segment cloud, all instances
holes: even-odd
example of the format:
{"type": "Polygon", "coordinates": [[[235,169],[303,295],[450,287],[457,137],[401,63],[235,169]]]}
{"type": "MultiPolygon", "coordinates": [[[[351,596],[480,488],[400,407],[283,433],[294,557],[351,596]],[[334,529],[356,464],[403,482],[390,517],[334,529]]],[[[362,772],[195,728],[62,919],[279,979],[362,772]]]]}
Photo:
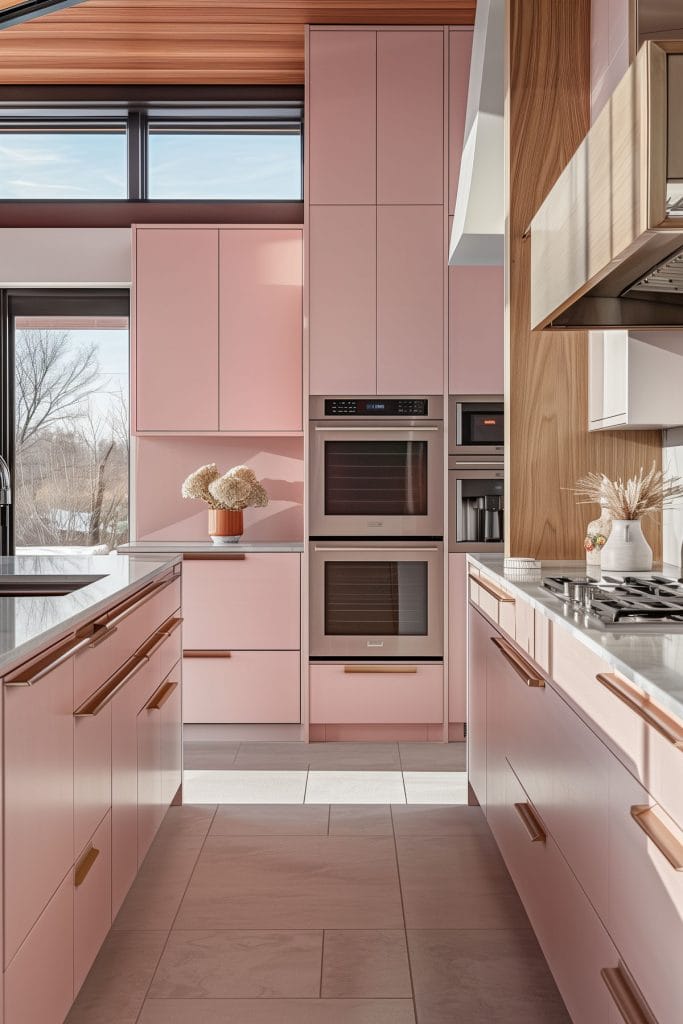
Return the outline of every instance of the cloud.
{"type": "Polygon", "coordinates": [[[5,158],[16,163],[28,165],[57,164],[64,163],[64,159],[59,153],[52,151],[27,149],[14,146],[0,145],[0,157],[5,158]]]}

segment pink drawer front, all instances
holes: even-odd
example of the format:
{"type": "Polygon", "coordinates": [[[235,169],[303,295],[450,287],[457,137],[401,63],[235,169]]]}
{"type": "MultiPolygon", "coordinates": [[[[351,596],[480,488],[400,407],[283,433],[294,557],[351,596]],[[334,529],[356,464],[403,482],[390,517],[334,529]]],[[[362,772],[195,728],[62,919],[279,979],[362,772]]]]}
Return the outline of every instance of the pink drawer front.
{"type": "Polygon", "coordinates": [[[79,855],[74,870],[74,992],[78,993],[110,928],[112,919],[111,886],[111,814],[107,815],[79,855]]]}
{"type": "Polygon", "coordinates": [[[230,657],[185,657],[183,664],[183,715],[185,723],[298,723],[300,719],[300,657],[298,651],[233,651],[230,657]]]}
{"type": "Polygon", "coordinates": [[[129,607],[123,607],[121,611],[114,608],[108,616],[102,632],[98,634],[96,644],[87,648],[75,658],[75,706],[80,705],[93,693],[157,630],[179,610],[181,601],[180,579],[170,581],[160,580],[141,590],[139,598],[129,607]]]}
{"type": "Polygon", "coordinates": [[[256,650],[298,650],[300,646],[300,556],[295,553],[264,553],[208,559],[185,560],[183,570],[183,599],[184,615],[183,640],[185,649],[256,650]]]}
{"type": "Polygon", "coordinates": [[[112,764],[111,752],[112,724],[112,709],[109,703],[95,715],[74,718],[74,851],[80,851],[111,806],[112,764]]]}
{"type": "Polygon", "coordinates": [[[348,665],[334,665],[312,664],[310,668],[310,720],[312,724],[437,724],[443,721],[444,698],[443,687],[443,669],[441,665],[398,666],[388,671],[389,666],[352,664],[348,665]]]}
{"type": "Polygon", "coordinates": [[[63,1024],[74,997],[73,971],[74,955],[74,889],[71,869],[39,918],[9,966],[5,975],[5,1024],[63,1024]]]}

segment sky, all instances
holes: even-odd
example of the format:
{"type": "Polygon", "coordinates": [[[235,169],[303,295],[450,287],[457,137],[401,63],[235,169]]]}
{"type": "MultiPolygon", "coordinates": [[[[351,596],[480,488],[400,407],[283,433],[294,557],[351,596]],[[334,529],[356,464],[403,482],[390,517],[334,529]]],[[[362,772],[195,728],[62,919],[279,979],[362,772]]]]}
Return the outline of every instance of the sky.
{"type": "MultiPolygon", "coordinates": [[[[299,199],[301,190],[300,137],[294,134],[171,135],[151,133],[149,140],[149,159],[150,199],[299,199]]],[[[89,134],[9,133],[3,131],[0,135],[0,198],[19,199],[124,199],[126,195],[126,133],[89,134]]]]}

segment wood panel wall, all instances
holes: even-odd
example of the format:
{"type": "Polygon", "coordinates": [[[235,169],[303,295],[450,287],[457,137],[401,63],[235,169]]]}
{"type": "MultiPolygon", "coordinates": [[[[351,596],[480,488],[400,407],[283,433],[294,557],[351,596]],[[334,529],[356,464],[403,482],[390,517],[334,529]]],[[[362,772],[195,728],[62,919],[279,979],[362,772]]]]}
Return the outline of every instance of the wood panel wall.
{"type": "MultiPolygon", "coordinates": [[[[545,559],[581,559],[586,526],[598,509],[590,505],[577,506],[575,497],[568,490],[581,475],[592,470],[623,478],[654,462],[661,466],[661,431],[588,433],[588,340],[586,332],[532,333],[530,329],[530,244],[526,233],[531,218],[590,126],[590,0],[557,3],[546,0],[507,0],[506,197],[506,299],[505,324],[507,421],[506,426],[506,553],[515,556],[533,556],[545,559]]],[[[657,557],[661,557],[661,522],[645,526],[657,557]]]]}
{"type": "Polygon", "coordinates": [[[474,24],[475,0],[304,0],[96,0],[89,0],[75,7],[7,29],[0,34],[0,84],[281,84],[304,83],[304,24],[474,24]]]}

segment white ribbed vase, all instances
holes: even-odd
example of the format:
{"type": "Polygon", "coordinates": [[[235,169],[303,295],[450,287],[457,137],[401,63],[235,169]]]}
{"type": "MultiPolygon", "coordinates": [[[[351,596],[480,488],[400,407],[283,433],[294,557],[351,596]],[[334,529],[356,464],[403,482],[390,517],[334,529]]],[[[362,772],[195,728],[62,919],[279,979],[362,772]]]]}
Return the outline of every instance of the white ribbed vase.
{"type": "Polygon", "coordinates": [[[643,534],[641,520],[613,520],[610,535],[601,552],[601,567],[603,571],[635,572],[642,571],[651,571],[653,563],[653,553],[651,548],[643,534]]]}

